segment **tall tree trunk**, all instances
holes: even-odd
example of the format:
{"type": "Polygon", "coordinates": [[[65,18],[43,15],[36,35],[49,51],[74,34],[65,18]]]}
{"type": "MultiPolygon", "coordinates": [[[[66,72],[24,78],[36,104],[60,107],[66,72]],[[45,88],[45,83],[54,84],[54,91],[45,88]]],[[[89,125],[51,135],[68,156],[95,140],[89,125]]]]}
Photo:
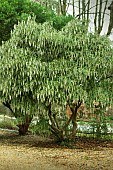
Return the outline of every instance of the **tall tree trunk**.
{"type": "Polygon", "coordinates": [[[66,6],[67,0],[62,0],[64,1],[59,0],[59,2],[61,10],[61,14],[65,16],[66,14],[66,6]]]}
{"type": "Polygon", "coordinates": [[[85,0],[82,0],[82,19],[85,19],[85,0]]]}
{"type": "Polygon", "coordinates": [[[104,1],[104,2],[101,0],[96,0],[95,11],[95,16],[94,20],[95,32],[98,32],[96,33],[100,34],[103,28],[104,21],[106,9],[107,9],[108,0],[104,1]]]}
{"type": "Polygon", "coordinates": [[[110,18],[108,30],[107,35],[110,35],[111,33],[111,31],[113,27],[113,0],[111,4],[108,8],[109,11],[110,9],[110,18]]]}
{"type": "Polygon", "coordinates": [[[75,15],[75,1],[74,0],[72,1],[73,11],[73,18],[75,15]]]}
{"type": "Polygon", "coordinates": [[[97,31],[97,24],[98,12],[98,0],[96,0],[95,15],[94,21],[95,31],[96,33],[97,31]]]}
{"type": "Polygon", "coordinates": [[[88,0],[87,5],[87,19],[89,22],[89,19],[90,7],[91,0],[88,0]]]}
{"type": "Polygon", "coordinates": [[[80,0],[78,2],[79,12],[79,16],[78,14],[80,20],[81,14],[81,5],[80,0]]]}
{"type": "Polygon", "coordinates": [[[98,33],[99,35],[102,29],[102,24],[101,26],[102,17],[101,19],[102,15],[101,17],[102,13],[102,0],[100,0],[99,10],[98,23],[98,33]]]}

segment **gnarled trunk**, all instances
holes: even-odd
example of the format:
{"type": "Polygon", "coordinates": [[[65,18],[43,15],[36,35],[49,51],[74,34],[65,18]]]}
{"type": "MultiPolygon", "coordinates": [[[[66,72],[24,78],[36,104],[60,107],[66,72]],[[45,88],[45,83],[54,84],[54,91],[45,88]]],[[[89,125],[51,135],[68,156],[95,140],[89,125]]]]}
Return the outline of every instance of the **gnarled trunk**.
{"type": "Polygon", "coordinates": [[[63,127],[59,125],[59,123],[57,119],[56,118],[56,114],[53,114],[51,110],[51,102],[48,106],[48,114],[50,122],[51,122],[50,127],[51,131],[55,137],[56,141],[61,143],[63,142],[70,143],[75,141],[76,134],[77,130],[77,112],[82,103],[83,102],[79,100],[77,103],[73,104],[71,105],[73,106],[68,105],[68,109],[71,113],[68,114],[67,112],[68,116],[69,114],[69,118],[68,120],[64,125],[63,127]],[[72,130],[71,128],[70,132],[67,130],[70,123],[72,123],[72,130]]]}
{"type": "Polygon", "coordinates": [[[19,135],[26,135],[26,134],[28,131],[28,129],[33,117],[32,115],[25,115],[25,120],[21,123],[17,125],[19,128],[19,135]]]}

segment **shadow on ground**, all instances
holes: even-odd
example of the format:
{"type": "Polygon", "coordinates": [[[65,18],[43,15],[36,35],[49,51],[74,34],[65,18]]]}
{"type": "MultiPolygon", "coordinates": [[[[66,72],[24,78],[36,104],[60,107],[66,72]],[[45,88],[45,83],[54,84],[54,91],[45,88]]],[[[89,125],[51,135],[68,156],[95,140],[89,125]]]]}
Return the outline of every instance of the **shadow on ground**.
{"type": "MultiPolygon", "coordinates": [[[[61,146],[55,143],[53,139],[51,138],[47,138],[35,135],[31,135],[31,134],[24,136],[20,136],[19,137],[18,132],[11,132],[3,130],[1,131],[0,132],[0,143],[4,145],[4,144],[11,145],[27,145],[29,147],[36,147],[53,148],[67,148],[67,146],[61,146]]],[[[103,147],[112,148],[113,148],[113,141],[108,140],[104,141],[106,140],[98,140],[91,138],[81,137],[77,137],[76,139],[76,143],[74,144],[74,148],[79,149],[93,149],[98,150],[103,147]]]]}

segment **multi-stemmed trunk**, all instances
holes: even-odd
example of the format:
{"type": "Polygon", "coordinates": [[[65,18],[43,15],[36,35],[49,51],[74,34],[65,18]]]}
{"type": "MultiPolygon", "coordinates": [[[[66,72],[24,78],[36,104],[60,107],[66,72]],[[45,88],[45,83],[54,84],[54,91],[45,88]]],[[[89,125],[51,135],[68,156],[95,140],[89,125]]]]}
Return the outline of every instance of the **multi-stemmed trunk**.
{"type": "Polygon", "coordinates": [[[51,124],[50,126],[51,130],[51,131],[54,135],[58,142],[64,142],[62,141],[71,142],[75,141],[76,134],[77,130],[77,112],[82,103],[83,102],[79,100],[77,103],[71,105],[71,106],[68,104],[70,108],[71,112],[71,113],[68,120],[63,127],[60,127],[57,119],[56,118],[56,114],[53,114],[51,110],[51,104],[48,105],[48,114],[51,124]],[[68,127],[70,124],[71,122],[72,124],[72,128],[70,133],[67,132],[68,127]]]}

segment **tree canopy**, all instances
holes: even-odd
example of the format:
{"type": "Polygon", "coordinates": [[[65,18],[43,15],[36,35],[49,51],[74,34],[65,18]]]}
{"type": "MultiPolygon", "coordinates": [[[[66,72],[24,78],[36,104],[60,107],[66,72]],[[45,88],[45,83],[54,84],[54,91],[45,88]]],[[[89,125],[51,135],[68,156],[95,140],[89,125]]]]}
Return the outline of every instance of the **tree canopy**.
{"type": "Polygon", "coordinates": [[[29,18],[26,22],[22,22],[17,26],[15,28],[12,34],[12,38],[7,42],[2,45],[1,50],[1,61],[0,65],[1,81],[1,89],[3,100],[10,100],[16,102],[17,106],[20,103],[30,107],[29,100],[32,99],[44,102],[48,98],[52,102],[59,102],[64,103],[68,100],[75,100],[79,98],[79,97],[85,100],[89,99],[98,100],[102,102],[106,102],[111,100],[110,80],[112,65],[113,60],[112,59],[113,55],[109,40],[103,36],[99,36],[95,34],[88,33],[86,29],[88,25],[81,21],[74,20],[68,24],[60,31],[56,31],[53,27],[52,23],[37,24],[34,20],[29,18]]]}
{"type": "Polygon", "coordinates": [[[0,82],[1,80],[0,89],[0,97],[2,102],[10,104],[16,118],[21,117],[26,115],[32,115],[36,112],[37,108],[43,105],[48,107],[49,103],[59,105],[65,107],[67,102],[72,105],[75,101],[79,101],[77,108],[81,104],[80,100],[91,105],[95,101],[101,103],[103,107],[112,104],[113,93],[112,92],[113,89],[112,80],[113,51],[110,40],[104,36],[100,36],[96,34],[88,33],[87,26],[87,22],[78,20],[73,20],[68,23],[65,27],[58,31],[54,28],[52,22],[46,22],[43,24],[37,24],[34,18],[29,17],[27,21],[23,21],[18,24],[18,26],[15,25],[14,30],[11,35],[11,39],[3,43],[0,49],[0,82]]]}

